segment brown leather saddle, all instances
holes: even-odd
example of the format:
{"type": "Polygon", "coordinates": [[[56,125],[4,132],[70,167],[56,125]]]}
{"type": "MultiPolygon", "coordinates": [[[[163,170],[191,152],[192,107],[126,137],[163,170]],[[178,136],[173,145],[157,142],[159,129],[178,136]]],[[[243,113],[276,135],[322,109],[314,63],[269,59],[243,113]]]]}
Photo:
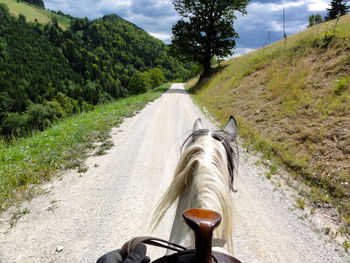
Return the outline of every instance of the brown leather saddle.
{"type": "Polygon", "coordinates": [[[212,234],[214,229],[221,223],[221,215],[211,210],[199,209],[190,209],[183,212],[183,216],[187,225],[195,232],[195,249],[191,249],[157,238],[147,236],[135,238],[125,243],[119,252],[124,260],[134,248],[141,243],[168,249],[175,251],[176,253],[170,255],[166,255],[152,262],[153,263],[190,263],[194,262],[203,263],[241,263],[239,260],[227,254],[215,251],[212,251],[212,245],[225,244],[219,239],[212,240],[212,234]]]}

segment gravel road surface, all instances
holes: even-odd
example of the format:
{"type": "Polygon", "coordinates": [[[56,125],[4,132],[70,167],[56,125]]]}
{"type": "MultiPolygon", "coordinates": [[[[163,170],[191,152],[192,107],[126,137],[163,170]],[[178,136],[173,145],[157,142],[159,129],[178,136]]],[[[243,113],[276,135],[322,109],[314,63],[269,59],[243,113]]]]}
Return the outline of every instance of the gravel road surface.
{"type": "MultiPolygon", "coordinates": [[[[117,248],[133,237],[147,234],[147,225],[152,209],[170,182],[179,156],[180,146],[191,130],[194,121],[200,116],[206,126],[214,127],[193,103],[190,97],[184,90],[182,84],[175,84],[162,97],[148,105],[134,117],[126,119],[121,126],[113,129],[111,133],[114,146],[106,155],[90,157],[86,162],[88,169],[86,173],[68,172],[42,187],[47,193],[22,204],[20,210],[27,208],[29,213],[20,218],[14,227],[10,228],[9,220],[15,208],[0,215],[0,263],[15,262],[95,262],[100,255],[117,248]]],[[[316,228],[306,220],[303,212],[294,208],[295,201],[264,177],[264,169],[255,165],[257,158],[242,150],[240,157],[240,171],[235,183],[238,192],[233,194],[234,210],[234,234],[235,256],[245,263],[317,262],[350,263],[350,256],[344,253],[344,249],[313,229],[316,228]]],[[[173,211],[171,211],[158,229],[153,235],[167,239],[171,228],[173,211]]],[[[150,255],[154,258],[161,255],[164,251],[150,248],[150,255]]]]}

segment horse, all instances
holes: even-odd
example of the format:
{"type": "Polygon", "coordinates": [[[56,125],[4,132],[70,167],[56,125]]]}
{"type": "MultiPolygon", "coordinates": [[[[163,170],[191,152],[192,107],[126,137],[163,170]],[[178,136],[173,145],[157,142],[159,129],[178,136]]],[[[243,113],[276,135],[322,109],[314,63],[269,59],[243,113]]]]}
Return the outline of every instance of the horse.
{"type": "Polygon", "coordinates": [[[170,235],[169,241],[186,247],[191,247],[194,243],[194,235],[190,228],[187,226],[182,218],[183,211],[192,208],[208,209],[218,212],[222,217],[222,222],[215,230],[212,238],[226,241],[225,249],[213,249],[233,254],[232,231],[232,208],[231,191],[235,191],[233,187],[234,176],[237,172],[238,156],[238,149],[236,141],[237,125],[235,118],[231,116],[228,121],[224,130],[218,130],[212,131],[208,129],[204,129],[201,119],[197,119],[194,123],[192,132],[182,145],[180,158],[176,168],[172,182],[161,198],[153,213],[150,227],[153,232],[171,206],[177,201],[175,216],[170,235]]]}

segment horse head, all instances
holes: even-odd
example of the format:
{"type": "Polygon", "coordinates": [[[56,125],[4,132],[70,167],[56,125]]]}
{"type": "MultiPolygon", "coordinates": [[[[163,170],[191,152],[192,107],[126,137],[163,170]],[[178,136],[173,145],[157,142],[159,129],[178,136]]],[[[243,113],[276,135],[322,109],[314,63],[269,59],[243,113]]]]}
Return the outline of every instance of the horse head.
{"type": "Polygon", "coordinates": [[[185,246],[194,246],[194,237],[192,232],[184,222],[182,215],[183,211],[192,208],[208,209],[219,213],[222,217],[222,223],[215,229],[213,237],[226,240],[228,253],[232,253],[232,207],[231,190],[233,190],[233,180],[237,169],[238,151],[235,142],[237,134],[237,121],[231,116],[228,121],[226,127],[222,130],[215,130],[205,129],[200,118],[194,122],[193,128],[191,133],[182,145],[181,155],[175,173],[174,177],[169,187],[159,202],[153,216],[151,224],[153,229],[155,228],[173,203],[177,202],[176,213],[170,236],[170,241],[185,246]]]}

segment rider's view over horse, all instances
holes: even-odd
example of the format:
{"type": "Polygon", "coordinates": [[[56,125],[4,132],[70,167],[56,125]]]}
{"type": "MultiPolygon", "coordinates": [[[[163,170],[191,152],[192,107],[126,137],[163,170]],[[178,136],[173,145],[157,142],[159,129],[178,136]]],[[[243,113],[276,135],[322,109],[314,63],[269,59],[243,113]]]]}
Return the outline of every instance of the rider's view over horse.
{"type": "Polygon", "coordinates": [[[338,0],[94,0],[0,0],[0,263],[74,263],[183,263],[350,263],[350,1],[338,0]]]}

